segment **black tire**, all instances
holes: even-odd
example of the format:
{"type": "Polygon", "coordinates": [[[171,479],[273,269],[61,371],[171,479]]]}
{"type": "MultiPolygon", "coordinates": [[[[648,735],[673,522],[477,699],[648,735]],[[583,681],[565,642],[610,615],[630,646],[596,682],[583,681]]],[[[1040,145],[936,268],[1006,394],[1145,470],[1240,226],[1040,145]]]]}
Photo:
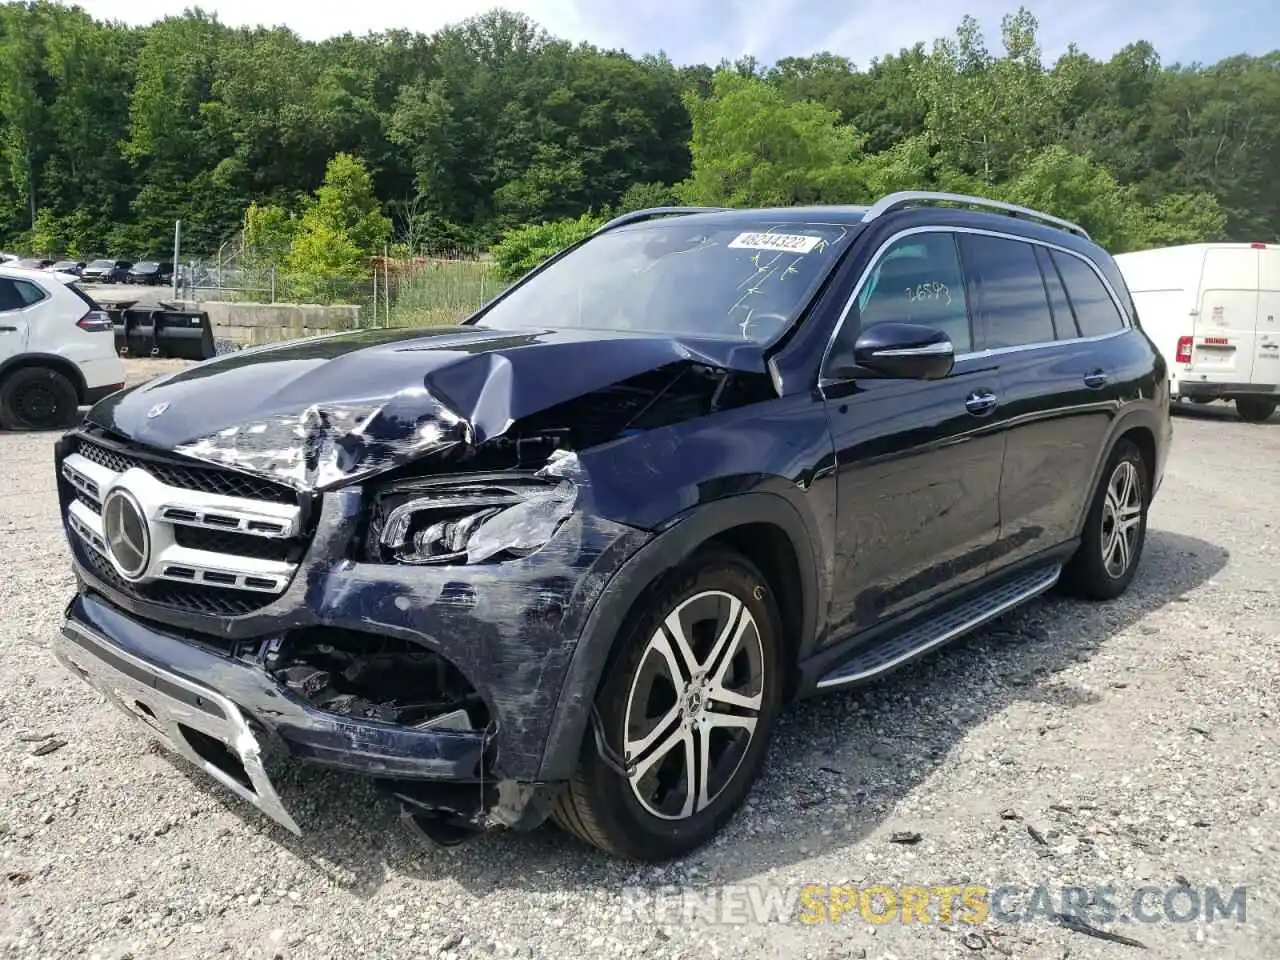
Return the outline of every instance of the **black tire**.
{"type": "MultiPolygon", "coordinates": [[[[685,855],[713,838],[738,810],[759,775],[781,703],[784,662],[780,619],[772,594],[759,570],[742,556],[722,548],[702,551],[651,587],[624,625],[595,701],[607,745],[615,757],[623,757],[634,686],[656,665],[670,665],[651,644],[659,633],[668,638],[664,621],[677,610],[711,609],[754,620],[759,644],[750,638],[750,625],[722,653],[739,669],[748,653],[758,653],[762,676],[750,688],[761,704],[745,743],[726,748],[719,761],[732,771],[718,779],[715,765],[702,769],[681,744],[664,753],[661,746],[674,741],[687,726],[686,744],[712,745],[714,733],[703,733],[697,718],[688,723],[678,704],[660,709],[675,712],[672,724],[656,723],[650,735],[667,730],[636,755],[639,760],[663,754],[650,768],[656,786],[671,765],[712,774],[698,780],[721,783],[703,807],[703,791],[673,793],[677,806],[687,801],[693,812],[680,811],[670,820],[642,802],[647,772],[635,783],[602,759],[591,727],[585,737],[575,774],[553,804],[552,819],[562,828],[607,853],[626,860],[657,862],[685,855]],[[731,597],[742,606],[736,609],[726,598],[731,597]]],[[[709,656],[699,664],[714,675],[716,658],[709,656]]],[[[715,694],[697,697],[697,704],[715,705],[715,694]]],[[[702,648],[696,639],[688,645],[697,656],[702,648]]]]}
{"type": "Polygon", "coordinates": [[[79,419],[78,407],[79,399],[77,389],[69,378],[57,370],[42,366],[21,367],[8,375],[0,385],[0,429],[30,431],[64,429],[75,425],[79,419]]]}
{"type": "Polygon", "coordinates": [[[1261,397],[1240,397],[1235,400],[1236,412],[1243,421],[1253,423],[1261,423],[1269,420],[1276,410],[1278,403],[1276,399],[1261,397]]]}
{"type": "Polygon", "coordinates": [[[1092,500],[1078,550],[1064,569],[1060,582],[1063,592],[1079,598],[1102,601],[1114,599],[1124,593],[1136,573],[1144,547],[1150,498],[1150,470],[1137,446],[1130,440],[1122,439],[1112,451],[1092,500]],[[1118,563],[1107,561],[1108,546],[1114,542],[1111,534],[1116,515],[1114,506],[1108,504],[1108,493],[1122,474],[1132,477],[1136,485],[1137,514],[1127,519],[1136,519],[1136,534],[1125,542],[1126,562],[1121,570],[1118,563]]]}

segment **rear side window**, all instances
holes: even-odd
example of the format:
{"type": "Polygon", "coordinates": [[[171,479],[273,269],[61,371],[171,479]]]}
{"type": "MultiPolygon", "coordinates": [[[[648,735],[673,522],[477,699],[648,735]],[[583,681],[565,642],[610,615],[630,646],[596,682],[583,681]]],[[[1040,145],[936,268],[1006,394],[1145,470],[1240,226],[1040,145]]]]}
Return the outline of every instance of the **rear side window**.
{"type": "Polygon", "coordinates": [[[6,311],[19,310],[45,299],[47,295],[41,288],[28,281],[5,278],[0,278],[0,311],[6,311]]]}
{"type": "Polygon", "coordinates": [[[1060,276],[1047,248],[1036,246],[1036,257],[1041,270],[1052,311],[1052,317],[1057,339],[1064,340],[1078,338],[1080,334],[1060,276]]]}
{"type": "Polygon", "coordinates": [[[888,322],[914,323],[942,330],[951,340],[957,353],[972,352],[972,341],[963,280],[954,235],[948,232],[917,234],[897,240],[888,247],[872,269],[858,296],[858,323],[844,325],[840,347],[851,349],[860,331],[879,323],[888,322]]]}
{"type": "Polygon", "coordinates": [[[1087,337],[1100,336],[1121,331],[1124,326],[1123,318],[1110,295],[1095,271],[1081,259],[1072,255],[1055,251],[1050,255],[1057,266],[1073,309],[1081,336],[1087,337]]]}
{"type": "Polygon", "coordinates": [[[1032,244],[1017,241],[978,235],[963,235],[960,241],[966,271],[977,292],[975,307],[975,324],[984,347],[990,349],[1047,343],[1055,340],[1054,327],[1045,286],[1032,244]]]}

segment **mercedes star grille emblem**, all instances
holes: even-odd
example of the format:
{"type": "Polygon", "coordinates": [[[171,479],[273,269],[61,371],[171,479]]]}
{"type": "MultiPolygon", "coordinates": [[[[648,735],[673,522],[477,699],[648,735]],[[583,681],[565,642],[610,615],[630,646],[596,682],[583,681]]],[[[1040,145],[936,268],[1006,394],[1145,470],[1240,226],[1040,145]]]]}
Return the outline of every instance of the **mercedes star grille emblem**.
{"type": "Polygon", "coordinates": [[[103,503],[102,518],[103,530],[108,549],[119,573],[127,579],[133,580],[143,576],[150,562],[150,538],[146,518],[138,502],[128,491],[117,488],[110,492],[103,503]]]}

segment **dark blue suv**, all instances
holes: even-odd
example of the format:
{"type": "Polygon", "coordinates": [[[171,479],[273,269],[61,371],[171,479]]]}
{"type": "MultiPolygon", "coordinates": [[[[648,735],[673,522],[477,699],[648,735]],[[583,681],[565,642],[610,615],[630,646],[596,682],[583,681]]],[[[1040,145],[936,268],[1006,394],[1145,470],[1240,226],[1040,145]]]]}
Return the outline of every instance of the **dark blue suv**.
{"type": "Polygon", "coordinates": [[[1057,586],[1093,601],[1119,596],[1134,577],[1170,440],[1168,378],[1112,258],[1077,226],[1034,211],[976,198],[905,192],[868,206],[740,210],[664,208],[624,215],[538,268],[456,328],[358,331],[279,344],[217,358],[102,400],[56,450],[60,497],[79,585],[56,645],[57,656],[177,751],[290,830],[302,829],[273,785],[276,758],[310,761],[376,779],[427,838],[451,844],[494,824],[526,830],[547,818],[618,857],[653,859],[681,855],[712,837],[736,811],[757,777],[777,715],[788,701],[872,679],[1057,586]]]}

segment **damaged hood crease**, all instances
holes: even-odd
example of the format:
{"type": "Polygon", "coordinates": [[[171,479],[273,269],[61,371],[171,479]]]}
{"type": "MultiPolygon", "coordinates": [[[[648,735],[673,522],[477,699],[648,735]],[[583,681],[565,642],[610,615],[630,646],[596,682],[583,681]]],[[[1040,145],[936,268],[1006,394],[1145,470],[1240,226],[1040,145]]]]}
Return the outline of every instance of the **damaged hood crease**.
{"type": "Polygon", "coordinates": [[[220,357],[112,396],[90,411],[87,421],[138,442],[283,483],[300,490],[320,492],[382,473],[423,457],[471,452],[506,434],[521,420],[640,375],[675,365],[764,375],[764,361],[759,345],[738,340],[677,338],[606,331],[567,330],[510,332],[468,326],[427,331],[373,330],[313,338],[220,357]]]}

